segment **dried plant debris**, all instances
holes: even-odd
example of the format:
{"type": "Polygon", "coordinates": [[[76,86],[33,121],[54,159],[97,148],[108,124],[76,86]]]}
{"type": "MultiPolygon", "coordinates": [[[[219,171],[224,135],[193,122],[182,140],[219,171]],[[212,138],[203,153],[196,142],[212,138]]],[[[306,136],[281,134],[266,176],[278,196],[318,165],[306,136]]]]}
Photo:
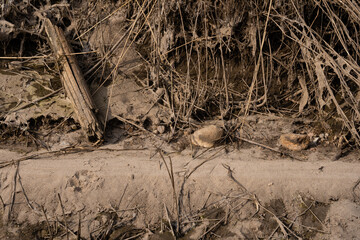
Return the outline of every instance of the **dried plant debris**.
{"type": "MultiPolygon", "coordinates": [[[[163,88],[162,94],[155,97],[152,104],[168,110],[167,125],[173,131],[180,129],[191,118],[203,121],[219,116],[227,120],[254,112],[273,113],[280,116],[303,117],[322,122],[322,127],[337,145],[350,144],[360,145],[359,124],[359,105],[360,47],[356,34],[360,31],[359,4],[353,1],[322,1],[306,0],[293,2],[268,0],[257,3],[231,0],[221,1],[155,1],[146,0],[141,2],[123,1],[47,1],[34,0],[30,1],[6,1],[1,10],[0,34],[2,41],[2,57],[51,56],[46,42],[41,19],[45,16],[64,30],[67,39],[73,46],[84,74],[95,95],[99,93],[105,104],[101,115],[105,122],[110,120],[118,102],[119,83],[133,81],[141,88],[154,93],[163,88]]],[[[19,58],[20,65],[24,60],[19,58]]],[[[47,58],[45,64],[51,59],[47,58]]]]}
{"type": "Polygon", "coordinates": [[[303,150],[308,148],[310,143],[310,139],[308,135],[304,134],[284,134],[280,136],[279,142],[281,145],[281,146],[290,150],[297,151],[303,150]]]}
{"type": "MultiPolygon", "coordinates": [[[[283,154],[275,145],[278,139],[283,147],[295,152],[287,155],[312,154],[301,150],[324,143],[334,143],[342,149],[335,160],[347,154],[348,149],[360,146],[360,80],[360,18],[359,1],[309,0],[290,1],[282,0],[246,1],[230,0],[185,1],[175,0],[112,1],[108,0],[73,1],[65,0],[4,0],[0,8],[0,144],[4,148],[9,143],[20,143],[65,154],[64,149],[77,151],[82,138],[78,121],[73,115],[72,107],[63,91],[59,76],[61,59],[54,57],[48,44],[43,22],[44,16],[63,30],[67,41],[71,44],[74,54],[96,106],[95,113],[103,123],[110,144],[122,141],[125,148],[132,149],[136,146],[159,146],[158,142],[153,144],[144,134],[154,135],[164,143],[178,140],[180,150],[187,148],[190,141],[194,145],[209,148],[223,140],[244,142],[283,154]],[[221,119],[221,128],[209,121],[214,119],[221,119]],[[181,136],[183,131],[190,131],[197,129],[192,135],[181,136]]],[[[331,237],[356,238],[360,216],[357,203],[342,199],[318,200],[300,195],[290,203],[281,198],[262,202],[233,177],[230,167],[223,165],[236,189],[225,193],[215,192],[203,193],[203,206],[195,209],[190,204],[190,192],[179,188],[173,177],[183,176],[186,181],[193,172],[173,171],[170,150],[159,167],[163,170],[167,168],[172,184],[174,201],[168,206],[162,202],[163,212],[159,213],[160,221],[138,228],[135,221],[145,224],[142,205],[131,205],[135,200],[143,204],[148,195],[121,198],[115,203],[99,209],[83,210],[85,204],[64,200],[55,213],[28,200],[29,210],[40,222],[19,231],[26,238],[48,239],[83,238],[88,230],[88,239],[163,239],[178,238],[209,239],[221,238],[268,239],[327,239],[331,237]],[[75,212],[64,211],[71,204],[78,205],[75,212]],[[119,208],[121,200],[127,207],[119,208]]],[[[63,199],[71,193],[91,192],[89,181],[99,188],[116,178],[104,180],[97,175],[104,166],[96,165],[100,161],[85,159],[83,165],[98,166],[99,172],[77,170],[67,185],[58,187],[66,189],[63,199]]],[[[6,191],[18,195],[14,209],[28,198],[19,195],[20,179],[18,189],[2,184],[6,191]]],[[[352,190],[353,199],[359,203],[359,185],[357,181],[352,190]]],[[[323,164],[313,168],[320,175],[328,170],[323,164]]],[[[16,238],[13,233],[0,231],[0,238],[16,238]]],[[[327,146],[322,159],[327,160],[333,147],[327,146]]],[[[0,196],[0,202],[4,208],[10,204],[0,196]]],[[[3,179],[18,181],[16,173],[14,178],[2,175],[3,179]]],[[[167,195],[158,194],[156,198],[157,203],[167,195]]],[[[5,166],[15,166],[10,157],[5,166]]],[[[129,174],[131,182],[139,175],[129,174]]],[[[186,164],[198,164],[195,158],[186,164]]],[[[318,159],[318,154],[305,160],[318,159]]],[[[145,160],[140,164],[157,162],[145,160]]],[[[204,160],[195,169],[208,162],[204,160]]],[[[109,186],[108,192],[116,191],[109,186]]],[[[30,149],[19,149],[23,153],[30,149]]]]}
{"type": "Polygon", "coordinates": [[[0,99],[2,103],[0,109],[0,119],[1,123],[11,127],[26,125],[30,119],[34,119],[43,116],[50,116],[54,119],[68,117],[72,112],[70,102],[66,99],[64,95],[60,93],[61,88],[58,87],[53,76],[46,74],[41,75],[35,71],[25,70],[21,70],[19,73],[10,75],[5,73],[0,73],[0,87],[2,90],[0,93],[0,99]]]}

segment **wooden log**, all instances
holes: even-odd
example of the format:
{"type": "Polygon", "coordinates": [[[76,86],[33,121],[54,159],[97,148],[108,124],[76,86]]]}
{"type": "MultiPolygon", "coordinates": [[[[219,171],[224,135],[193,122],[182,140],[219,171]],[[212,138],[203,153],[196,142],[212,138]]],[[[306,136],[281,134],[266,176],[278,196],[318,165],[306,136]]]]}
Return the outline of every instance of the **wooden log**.
{"type": "Polygon", "coordinates": [[[62,30],[56,26],[53,25],[50,20],[46,18],[44,21],[45,30],[48,36],[49,42],[57,60],[57,63],[59,67],[60,77],[66,93],[72,103],[74,110],[82,129],[84,130],[90,141],[102,141],[103,135],[102,125],[98,120],[95,114],[96,108],[84,78],[77,63],[75,58],[72,54],[73,52],[71,47],[66,40],[62,30]]]}

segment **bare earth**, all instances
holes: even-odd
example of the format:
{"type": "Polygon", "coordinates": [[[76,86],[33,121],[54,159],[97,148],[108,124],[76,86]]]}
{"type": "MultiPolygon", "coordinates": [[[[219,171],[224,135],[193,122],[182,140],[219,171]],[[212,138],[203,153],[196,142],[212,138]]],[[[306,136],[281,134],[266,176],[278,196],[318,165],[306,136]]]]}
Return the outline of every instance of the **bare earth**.
{"type": "MultiPolygon", "coordinates": [[[[230,146],[226,153],[223,145],[209,150],[196,159],[192,159],[190,150],[170,154],[174,175],[176,197],[182,198],[182,216],[188,216],[188,220],[205,207],[224,207],[226,202],[230,204],[229,224],[225,230],[217,232],[217,238],[228,239],[248,239],[268,237],[277,238],[284,237],[284,233],[277,223],[277,219],[292,219],[302,232],[309,232],[308,239],[357,239],[360,234],[360,206],[355,202],[359,192],[358,188],[353,189],[360,176],[360,163],[355,154],[338,161],[332,161],[333,150],[321,148],[306,150],[307,161],[296,161],[250,144],[242,144],[238,150],[230,146]],[[251,201],[241,209],[235,208],[231,201],[235,198],[251,201]],[[233,171],[231,180],[227,166],[233,171]],[[246,194],[240,185],[247,189],[246,194]],[[264,225],[263,219],[270,223],[264,225]],[[183,190],[179,192],[183,183],[183,190]],[[256,213],[258,207],[260,212],[256,213]]],[[[21,226],[38,223],[46,220],[40,206],[44,206],[49,222],[64,218],[58,195],[61,196],[64,212],[68,216],[69,228],[74,231],[78,229],[78,212],[81,212],[82,236],[87,239],[107,219],[99,220],[99,214],[113,211],[137,228],[146,228],[169,218],[175,219],[176,213],[171,182],[165,164],[155,148],[142,150],[124,150],[122,144],[111,144],[94,151],[46,155],[23,161],[19,165],[18,169],[24,191],[17,180],[15,199],[12,211],[10,212],[14,186],[14,175],[17,169],[16,164],[0,169],[1,195],[6,207],[1,210],[4,224],[10,219],[21,226]],[[170,216],[166,217],[165,208],[170,216]],[[29,201],[25,199],[25,192],[29,201]]],[[[201,224],[192,225],[193,230],[186,236],[190,239],[197,239],[202,237],[212,223],[205,219],[201,224]]],[[[19,233],[13,225],[3,226],[1,239],[10,238],[19,233]]],[[[24,156],[7,150],[0,150],[1,161],[14,160],[24,156]]],[[[172,239],[171,235],[154,234],[155,231],[149,231],[138,239],[172,239]]],[[[164,157],[170,169],[169,156],[164,157]]],[[[292,234],[287,231],[289,237],[294,238],[292,234]]],[[[76,238],[71,233],[69,237],[76,238]]]]}

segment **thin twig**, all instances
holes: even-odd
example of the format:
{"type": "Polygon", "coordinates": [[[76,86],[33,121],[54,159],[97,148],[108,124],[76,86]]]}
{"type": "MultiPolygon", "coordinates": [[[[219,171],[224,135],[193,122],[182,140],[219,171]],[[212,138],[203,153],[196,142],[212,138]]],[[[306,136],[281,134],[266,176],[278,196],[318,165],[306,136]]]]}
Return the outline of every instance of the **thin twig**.
{"type": "MultiPolygon", "coordinates": [[[[138,194],[144,190],[143,188],[141,189],[135,193],[132,197],[128,202],[128,203],[125,208],[128,209],[129,209],[129,207],[132,202],[138,194]]],[[[123,211],[121,215],[120,216],[121,219],[124,215],[126,211],[123,211]]],[[[138,207],[137,207],[133,210],[135,210],[139,211],[138,207]]]]}
{"type": "Polygon", "coordinates": [[[112,219],[110,219],[110,223],[109,223],[103,236],[101,239],[108,239],[109,235],[110,232],[114,225],[115,221],[112,219]]]}
{"type": "Polygon", "coordinates": [[[313,202],[306,208],[308,209],[306,209],[301,213],[295,217],[289,225],[290,229],[294,223],[295,225],[295,223],[297,219],[298,218],[302,216],[307,213],[314,204],[314,202],[313,202]]]}
{"type": "Polygon", "coordinates": [[[158,138],[161,140],[165,141],[166,140],[156,134],[150,131],[135,123],[122,117],[115,115],[115,119],[116,118],[119,120],[127,123],[134,126],[139,129],[145,132],[149,133],[158,138]]]}
{"type": "MultiPolygon", "coordinates": [[[[329,231],[325,231],[314,227],[308,226],[295,222],[292,224],[300,226],[304,228],[310,229],[310,230],[325,234],[330,234],[330,232],[329,231]]],[[[292,220],[285,217],[283,218],[287,221],[291,221],[292,220]]],[[[288,227],[291,228],[291,226],[288,227]]]]}
{"type": "Polygon", "coordinates": [[[14,204],[16,196],[17,177],[19,169],[19,162],[14,166],[16,166],[15,175],[14,173],[14,177],[13,181],[14,179],[13,189],[12,193],[11,200],[10,208],[8,214],[8,220],[10,220],[12,211],[13,209],[14,204]]]}
{"type": "Polygon", "coordinates": [[[359,201],[360,200],[360,196],[355,193],[355,191],[357,187],[360,183],[360,177],[354,185],[352,189],[353,195],[355,201],[359,201]]]}
{"type": "Polygon", "coordinates": [[[0,194],[0,199],[3,209],[3,211],[5,211],[5,207],[6,207],[5,203],[2,197],[1,196],[0,194]]]}
{"type": "MultiPolygon", "coordinates": [[[[73,236],[77,237],[77,235],[74,231],[69,228],[68,228],[68,232],[64,233],[66,234],[64,234],[61,236],[68,235],[68,233],[69,231],[73,236]]],[[[57,223],[61,226],[66,228],[66,225],[61,222],[57,219],[57,223]]]]}
{"type": "Polygon", "coordinates": [[[225,146],[222,147],[217,151],[209,157],[203,161],[191,170],[191,172],[186,175],[186,178],[188,178],[200,167],[207,162],[213,160],[215,156],[225,148],[225,146]]]}
{"type": "Polygon", "coordinates": [[[199,239],[204,239],[202,238],[208,234],[208,233],[214,229],[220,224],[224,222],[225,218],[225,215],[224,217],[219,220],[219,221],[209,228],[206,232],[201,235],[199,239]]]}
{"type": "Polygon", "coordinates": [[[227,174],[229,178],[237,184],[241,189],[243,193],[249,193],[247,189],[238,181],[234,178],[232,172],[233,174],[233,172],[230,167],[231,166],[225,165],[227,164],[222,164],[222,166],[226,169],[227,169],[228,174],[227,174]]]}
{"type": "Polygon", "coordinates": [[[53,236],[50,224],[47,217],[46,212],[44,208],[44,206],[41,206],[42,211],[45,217],[46,223],[47,223],[48,231],[50,236],[50,240],[54,239],[53,238],[53,236]]]}
{"type": "Polygon", "coordinates": [[[80,211],[78,212],[79,216],[78,227],[77,236],[77,240],[81,240],[81,212],[80,211]]]}
{"type": "Polygon", "coordinates": [[[170,219],[168,210],[165,203],[164,202],[164,207],[166,215],[169,225],[173,238],[176,240],[176,236],[174,230],[172,226],[171,219],[170,219]]]}
{"type": "Polygon", "coordinates": [[[28,206],[29,206],[29,208],[35,211],[36,211],[35,209],[30,202],[28,198],[26,193],[25,192],[21,179],[20,174],[18,174],[18,180],[20,185],[25,198],[28,206]]]}
{"type": "Polygon", "coordinates": [[[237,136],[238,139],[245,142],[261,147],[272,151],[280,154],[291,158],[295,160],[301,161],[305,161],[304,160],[293,156],[292,155],[282,151],[276,149],[260,143],[258,143],[254,141],[241,137],[239,137],[237,136]]]}
{"type": "Polygon", "coordinates": [[[179,232],[179,217],[180,213],[179,206],[179,200],[176,193],[175,183],[173,171],[172,161],[170,157],[167,158],[169,158],[170,168],[168,165],[165,160],[161,150],[160,149],[159,153],[166,167],[169,177],[171,181],[173,193],[173,199],[175,203],[176,211],[177,227],[176,231],[179,232]]]}
{"type": "Polygon", "coordinates": [[[62,88],[59,89],[54,91],[44,96],[34,100],[29,103],[26,104],[18,107],[14,109],[10,109],[12,110],[8,111],[8,114],[11,113],[18,111],[25,108],[29,107],[34,104],[38,102],[48,98],[58,93],[62,90],[64,89],[62,88]]]}
{"type": "Polygon", "coordinates": [[[73,154],[81,152],[103,151],[134,151],[145,150],[148,148],[130,149],[115,149],[105,148],[87,147],[83,147],[79,146],[81,147],[68,147],[60,149],[60,150],[45,152],[34,154],[27,156],[22,157],[15,160],[11,160],[2,162],[0,162],[0,169],[6,167],[11,166],[12,164],[28,160],[34,160],[39,158],[45,156],[49,155],[50,156],[58,154],[73,154]]]}
{"type": "Polygon", "coordinates": [[[267,238],[267,240],[269,240],[274,239],[272,238],[275,233],[276,233],[279,228],[279,225],[276,226],[276,227],[267,238]]]}
{"type": "Polygon", "coordinates": [[[0,59],[9,60],[15,60],[30,59],[34,59],[45,58],[49,57],[49,55],[46,55],[42,56],[35,56],[19,57],[10,57],[4,56],[0,57],[0,59]]]}
{"type": "MultiPolygon", "coordinates": [[[[326,229],[326,225],[322,222],[316,214],[309,208],[309,211],[318,222],[326,229]]],[[[300,198],[300,199],[302,203],[303,204],[307,207],[308,207],[304,200],[303,199],[301,195],[300,198]]]]}
{"type": "Polygon", "coordinates": [[[139,233],[135,235],[124,239],[125,240],[129,240],[137,238],[142,235],[144,235],[144,232],[140,232],[142,233],[139,233]]]}
{"type": "Polygon", "coordinates": [[[128,183],[127,183],[120,198],[117,208],[117,210],[121,211],[119,209],[123,198],[127,189],[128,185],[128,183]]]}
{"type": "Polygon", "coordinates": [[[58,192],[58,197],[62,211],[63,217],[65,224],[67,239],[68,240],[69,240],[69,230],[65,214],[64,207],[62,203],[61,197],[59,193],[58,192]]]}
{"type": "Polygon", "coordinates": [[[205,209],[208,201],[210,198],[212,194],[213,193],[209,193],[209,194],[203,205],[201,209],[205,209]]]}

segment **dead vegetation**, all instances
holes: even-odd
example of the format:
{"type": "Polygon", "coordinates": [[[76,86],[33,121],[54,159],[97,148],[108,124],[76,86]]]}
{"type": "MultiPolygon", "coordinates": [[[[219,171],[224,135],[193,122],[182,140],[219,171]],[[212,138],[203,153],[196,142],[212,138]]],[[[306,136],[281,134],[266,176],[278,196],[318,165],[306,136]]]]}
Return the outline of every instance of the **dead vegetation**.
{"type": "MultiPolygon", "coordinates": [[[[56,24],[65,30],[66,37],[80,54],[79,59],[88,83],[93,82],[98,86],[109,85],[110,92],[105,120],[109,118],[113,94],[112,90],[119,76],[134,77],[140,85],[161,93],[161,104],[171,112],[171,121],[166,123],[173,134],[192,118],[200,121],[216,117],[227,120],[238,119],[237,129],[242,125],[241,117],[252,112],[275,113],[281,116],[308,117],[314,121],[314,127],[326,131],[339,146],[350,143],[358,146],[360,137],[358,132],[359,112],[358,108],[359,98],[358,94],[360,69],[358,65],[360,53],[358,35],[360,21],[358,3],[351,1],[271,1],[187,1],[145,1],[122,1],[115,3],[108,1],[82,1],[75,3],[60,1],[50,1],[6,2],[2,11],[1,35],[3,66],[16,59],[22,62],[28,59],[42,57],[47,62],[53,62],[43,29],[42,17],[48,17],[56,24]],[[117,31],[110,33],[110,39],[99,39],[97,44],[89,44],[92,34],[103,26],[115,26],[117,31]],[[130,64],[124,60],[133,48],[143,61],[132,69],[122,70],[130,64]]],[[[11,108],[2,109],[3,117],[11,108]]]]}
{"type": "MultiPolygon", "coordinates": [[[[253,113],[274,114],[281,116],[310,119],[315,132],[326,132],[337,146],[341,147],[345,145],[360,146],[359,124],[360,50],[359,34],[360,28],[360,5],[355,1],[312,0],[288,1],[283,0],[247,1],[227,0],[223,1],[207,0],[190,1],[170,0],[112,1],[108,0],[70,1],[31,0],[27,1],[5,1],[0,11],[0,51],[2,72],[9,74],[20,74],[31,66],[31,61],[43,61],[40,70],[54,76],[62,70],[55,65],[61,61],[52,55],[44,29],[43,17],[47,17],[56,25],[63,29],[67,39],[73,46],[81,69],[94,95],[104,86],[108,92],[106,110],[102,117],[105,128],[113,113],[111,108],[119,79],[134,79],[139,86],[150,90],[156,94],[156,104],[166,108],[170,116],[162,125],[171,135],[167,140],[177,137],[178,130],[192,125],[192,120],[201,121],[212,119],[233,120],[235,124],[227,129],[230,135],[243,127],[244,117],[253,113]],[[137,55],[135,63],[127,58],[131,54],[137,55]],[[107,36],[101,34],[105,28],[107,36]]],[[[322,221],[311,209],[317,204],[314,200],[307,203],[300,197],[304,211],[291,220],[283,213],[278,214],[261,204],[255,197],[244,189],[236,196],[229,195],[213,209],[208,206],[190,215],[182,215],[179,193],[175,190],[174,177],[170,163],[167,168],[173,189],[175,209],[172,217],[165,205],[166,221],[157,229],[124,229],[131,221],[111,211],[104,222],[99,221],[95,239],[111,239],[110,235],[118,232],[122,238],[139,236],[158,231],[171,233],[174,238],[184,236],[191,227],[204,225],[200,239],[211,239],[222,226],[227,224],[229,215],[252,203],[252,214],[258,214],[265,219],[272,219],[276,227],[270,232],[264,231],[270,238],[274,236],[298,238],[307,231],[326,232],[322,221]],[[309,227],[296,220],[310,215],[316,219],[318,225],[309,227]]],[[[7,102],[5,95],[0,95],[0,107],[1,139],[9,139],[9,124],[6,120],[8,115],[60,93],[63,89],[53,84],[35,100],[24,102],[7,102]]],[[[64,224],[57,234],[80,233],[69,230],[64,216],[64,221],[57,220],[47,224],[48,231],[43,238],[53,237],[55,225],[64,224]]],[[[35,130],[18,126],[16,131],[39,146],[45,146],[41,139],[37,139],[35,130]]],[[[137,123],[118,115],[117,119],[147,132],[154,133],[146,128],[142,117],[137,123]]],[[[46,215],[46,209],[42,208],[41,214],[46,215]]],[[[62,117],[69,122],[70,115],[62,117]]],[[[229,167],[229,177],[233,180],[229,167]]]]}

